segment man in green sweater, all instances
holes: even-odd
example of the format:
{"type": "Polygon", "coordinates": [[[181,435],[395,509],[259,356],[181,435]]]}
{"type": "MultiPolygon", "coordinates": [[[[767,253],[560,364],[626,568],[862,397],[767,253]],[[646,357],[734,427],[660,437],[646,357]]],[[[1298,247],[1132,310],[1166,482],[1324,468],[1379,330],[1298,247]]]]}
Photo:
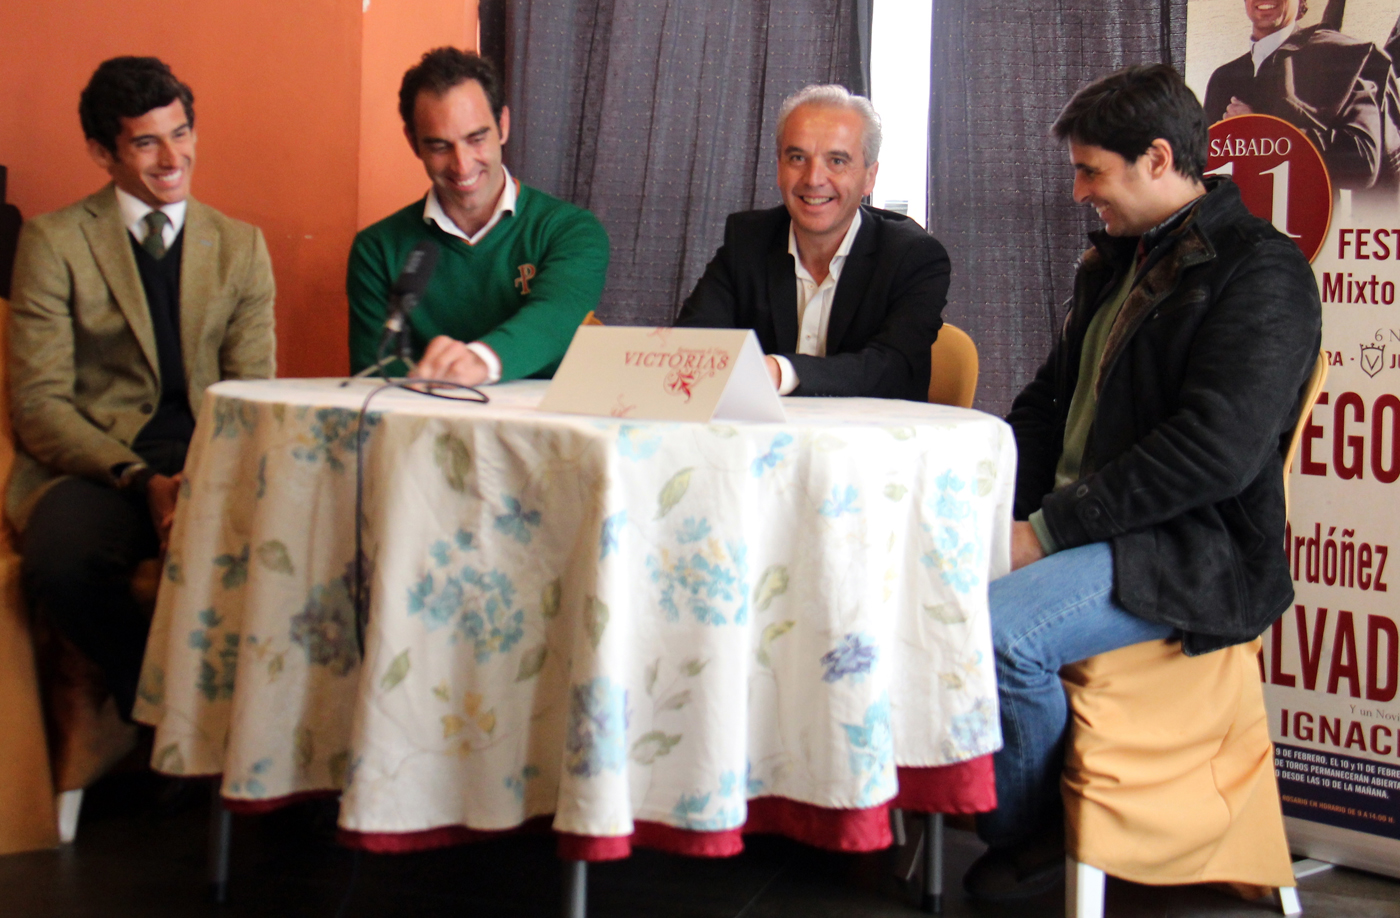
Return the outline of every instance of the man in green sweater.
{"type": "MultiPolygon", "coordinates": [[[[517,182],[502,163],[502,148],[509,136],[510,118],[501,81],[490,61],[471,53],[445,46],[430,51],[405,74],[398,99],[406,136],[432,182],[427,196],[360,232],[353,243],[348,272],[351,364],[355,371],[374,364],[394,282],[414,247],[429,239],[441,250],[430,284],[408,321],[417,363],[411,375],[472,385],[552,375],[585,315],[596,306],[603,287],[609,255],[607,234],[592,213],[517,182]]],[[[388,371],[400,375],[404,370],[395,363],[388,371]]]]}

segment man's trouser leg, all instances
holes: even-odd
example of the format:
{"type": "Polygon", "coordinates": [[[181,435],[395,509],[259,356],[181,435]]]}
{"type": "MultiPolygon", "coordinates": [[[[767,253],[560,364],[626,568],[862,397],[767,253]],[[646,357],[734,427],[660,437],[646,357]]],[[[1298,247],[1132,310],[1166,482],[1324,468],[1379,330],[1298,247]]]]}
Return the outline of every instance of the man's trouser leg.
{"type": "Polygon", "coordinates": [[[102,670],[122,715],[129,717],[134,702],[149,624],[131,593],[130,577],[138,561],[158,555],[158,541],[144,497],[79,478],[68,478],[51,487],[39,500],[22,535],[22,575],[26,599],[33,611],[48,621],[102,670]]]}
{"type": "Polygon", "coordinates": [[[1173,627],[1143,620],[1122,609],[1113,600],[1113,561],[1110,543],[1104,541],[1057,553],[990,583],[989,599],[1004,746],[994,757],[998,810],[978,817],[978,833],[990,846],[1011,846],[1029,840],[1058,824],[1062,816],[1059,783],[1068,724],[1068,706],[1058,674],[1061,666],[1128,645],[1172,636],[1173,627]]]}

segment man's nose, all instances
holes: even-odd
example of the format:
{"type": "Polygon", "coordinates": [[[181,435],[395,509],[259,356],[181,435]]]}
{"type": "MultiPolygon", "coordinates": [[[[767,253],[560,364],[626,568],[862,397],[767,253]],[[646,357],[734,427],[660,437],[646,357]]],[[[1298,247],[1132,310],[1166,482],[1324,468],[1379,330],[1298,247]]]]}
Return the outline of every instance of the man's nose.
{"type": "Polygon", "coordinates": [[[1085,203],[1088,197],[1088,184],[1081,176],[1076,175],[1074,180],[1073,189],[1073,198],[1076,203],[1085,203]]]}
{"type": "Polygon", "coordinates": [[[168,141],[164,141],[159,144],[158,151],[158,164],[164,168],[174,167],[178,162],[178,157],[172,144],[168,141]]]}
{"type": "Polygon", "coordinates": [[[808,160],[804,166],[802,178],[806,184],[811,185],[821,184],[825,180],[827,173],[822,163],[818,160],[814,158],[808,160]]]}
{"type": "Polygon", "coordinates": [[[454,166],[459,174],[465,174],[471,170],[472,159],[470,149],[464,144],[458,144],[454,146],[454,166]]]}

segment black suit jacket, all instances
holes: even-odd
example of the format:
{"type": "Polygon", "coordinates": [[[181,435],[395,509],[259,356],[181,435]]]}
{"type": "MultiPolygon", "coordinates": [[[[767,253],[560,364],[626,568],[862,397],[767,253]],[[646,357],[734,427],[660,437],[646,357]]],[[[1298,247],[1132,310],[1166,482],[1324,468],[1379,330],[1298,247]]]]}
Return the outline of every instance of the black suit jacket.
{"type": "Polygon", "coordinates": [[[840,275],[830,313],[825,358],[797,354],[798,327],[795,261],[788,251],[789,214],[781,207],[733,214],[727,219],[724,243],[683,305],[675,324],[682,327],[753,328],[765,353],[789,358],[800,382],[793,396],[872,396],[926,401],[930,370],[930,347],[937,336],[950,278],[950,260],[941,244],[905,215],[862,206],[862,223],[840,275]]]}

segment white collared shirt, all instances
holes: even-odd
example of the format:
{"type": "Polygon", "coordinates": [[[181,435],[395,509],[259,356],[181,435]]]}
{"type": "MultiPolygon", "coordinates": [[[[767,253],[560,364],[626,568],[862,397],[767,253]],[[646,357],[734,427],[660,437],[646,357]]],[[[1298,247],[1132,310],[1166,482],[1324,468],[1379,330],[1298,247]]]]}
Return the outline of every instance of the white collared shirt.
{"type": "MultiPolygon", "coordinates": [[[[516,185],[508,169],[503,166],[504,184],[490,218],[475,234],[468,235],[442,209],[434,188],[429,189],[425,203],[423,218],[425,222],[437,225],[439,229],[472,245],[479,243],[500,221],[506,213],[514,213],[517,201],[516,185]]],[[[500,359],[489,346],[479,341],[465,343],[488,367],[487,385],[500,381],[502,370],[500,359]]]]}
{"type": "Polygon", "coordinates": [[[430,188],[425,204],[424,213],[424,221],[434,223],[442,230],[463,240],[472,245],[479,243],[499,222],[506,213],[514,213],[517,200],[517,193],[514,181],[508,169],[502,165],[504,176],[504,184],[490,218],[476,233],[469,235],[458,226],[443,210],[437,197],[435,188],[430,188]]]}
{"type": "MultiPolygon", "coordinates": [[[[790,223],[788,252],[794,257],[799,331],[796,350],[798,354],[822,357],[826,356],[826,345],[831,311],[835,292],[846,260],[862,222],[861,212],[857,210],[839,247],[829,262],[827,276],[819,285],[804,265],[801,259],[794,230],[790,223]]],[[[780,367],[779,395],[787,395],[796,389],[800,381],[790,361],[783,356],[774,356],[780,367]]]]}
{"type": "MultiPolygon", "coordinates": [[[[119,187],[115,189],[120,212],[123,223],[138,243],[144,243],[150,227],[144,222],[146,215],[156,209],[119,187]]],[[[187,202],[183,200],[159,208],[166,216],[169,222],[163,229],[162,235],[167,249],[172,245],[176,237],[182,229],[186,214],[187,202]]]]}
{"type": "Polygon", "coordinates": [[[1257,41],[1251,41],[1251,54],[1256,77],[1265,60],[1277,50],[1297,29],[1296,19],[1291,27],[1286,29],[1280,29],[1257,41]]]}

